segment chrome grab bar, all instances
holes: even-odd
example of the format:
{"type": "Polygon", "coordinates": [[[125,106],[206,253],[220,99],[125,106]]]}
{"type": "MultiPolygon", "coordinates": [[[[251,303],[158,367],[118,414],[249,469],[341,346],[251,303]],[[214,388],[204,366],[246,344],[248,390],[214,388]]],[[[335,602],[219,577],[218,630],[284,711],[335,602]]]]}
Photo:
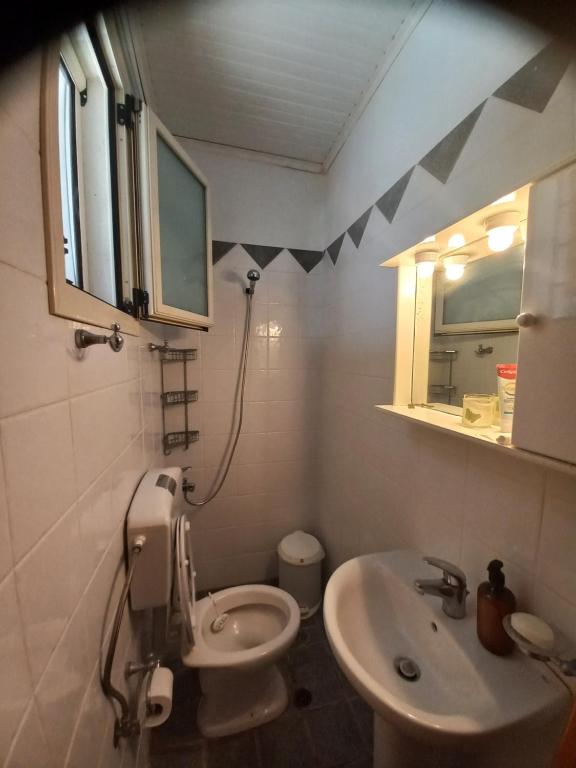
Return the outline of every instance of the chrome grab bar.
{"type": "Polygon", "coordinates": [[[114,619],[107,653],[101,680],[101,687],[108,699],[114,700],[119,704],[121,711],[120,717],[116,717],[113,738],[114,747],[118,746],[120,738],[136,735],[141,731],[138,719],[131,716],[128,702],[126,698],[112,683],[111,677],[115,653],[124,611],[136,565],[137,557],[141,552],[145,544],[146,537],[142,535],[135,538],[130,549],[130,556],[129,565],[124,584],[119,600],[114,619]]]}

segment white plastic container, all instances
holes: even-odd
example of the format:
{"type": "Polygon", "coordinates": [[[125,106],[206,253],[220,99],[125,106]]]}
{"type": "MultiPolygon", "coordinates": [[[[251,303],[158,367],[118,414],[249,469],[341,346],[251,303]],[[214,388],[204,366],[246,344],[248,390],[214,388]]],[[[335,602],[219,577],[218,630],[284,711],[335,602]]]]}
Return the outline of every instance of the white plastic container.
{"type": "Polygon", "coordinates": [[[321,604],[322,599],[321,576],[321,565],[325,555],[323,547],[315,537],[299,530],[284,537],[278,546],[279,564],[279,587],[293,596],[299,604],[302,618],[309,618],[317,611],[321,604]]]}

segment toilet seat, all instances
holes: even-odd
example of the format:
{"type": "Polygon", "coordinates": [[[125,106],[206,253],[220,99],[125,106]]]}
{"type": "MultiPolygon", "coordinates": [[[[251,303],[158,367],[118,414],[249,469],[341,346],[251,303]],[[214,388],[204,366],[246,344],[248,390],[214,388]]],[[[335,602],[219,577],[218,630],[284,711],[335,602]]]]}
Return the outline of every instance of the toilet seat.
{"type": "Polygon", "coordinates": [[[233,587],[219,591],[198,601],[195,598],[195,574],[193,566],[190,526],[184,515],[176,520],[174,546],[174,586],[182,618],[182,630],[183,660],[187,666],[209,668],[238,668],[259,666],[272,663],[284,653],[295,638],[300,624],[300,610],[293,597],[281,589],[265,585],[249,585],[233,587]],[[212,623],[219,613],[229,613],[229,618],[221,632],[212,632],[212,623]]]}
{"type": "Polygon", "coordinates": [[[195,645],[182,657],[186,666],[208,668],[230,668],[255,667],[273,663],[284,654],[295,638],[300,624],[300,613],[298,605],[292,596],[280,589],[265,585],[246,585],[225,589],[213,594],[219,613],[229,613],[229,618],[222,632],[212,632],[211,625],[218,614],[210,597],[203,598],[196,603],[195,645]]]}
{"type": "Polygon", "coordinates": [[[175,581],[179,606],[183,622],[183,642],[187,648],[195,644],[196,607],[195,590],[195,575],[190,534],[190,523],[183,514],[176,520],[175,531],[175,555],[174,559],[175,571],[175,581]]]}

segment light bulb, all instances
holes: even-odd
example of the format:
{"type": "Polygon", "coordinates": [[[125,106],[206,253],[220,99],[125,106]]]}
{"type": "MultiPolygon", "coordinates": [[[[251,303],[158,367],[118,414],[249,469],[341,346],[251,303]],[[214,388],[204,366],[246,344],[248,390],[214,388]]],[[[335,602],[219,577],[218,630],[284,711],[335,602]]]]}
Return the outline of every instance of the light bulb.
{"type": "Polygon", "coordinates": [[[451,249],[459,248],[465,245],[466,240],[463,234],[459,233],[455,233],[449,238],[448,243],[448,247],[451,249]]]}
{"type": "Polygon", "coordinates": [[[513,244],[514,240],[515,234],[520,224],[520,213],[517,211],[507,211],[490,217],[485,220],[484,226],[488,236],[488,246],[491,251],[496,252],[501,252],[507,250],[513,244]]]}
{"type": "Polygon", "coordinates": [[[434,261],[420,261],[417,265],[417,273],[419,277],[423,278],[427,278],[432,276],[435,270],[435,266],[436,266],[434,261]]]}
{"type": "Polygon", "coordinates": [[[517,227],[513,225],[505,225],[492,228],[488,234],[488,247],[495,252],[501,252],[506,250],[512,246],[517,227]]]}
{"type": "Polygon", "coordinates": [[[431,243],[435,242],[436,238],[436,236],[434,235],[432,235],[425,238],[420,242],[425,243],[431,243]]]}
{"type": "Polygon", "coordinates": [[[450,264],[445,266],[445,275],[448,280],[454,281],[459,279],[463,276],[465,269],[465,264],[450,264]]]}

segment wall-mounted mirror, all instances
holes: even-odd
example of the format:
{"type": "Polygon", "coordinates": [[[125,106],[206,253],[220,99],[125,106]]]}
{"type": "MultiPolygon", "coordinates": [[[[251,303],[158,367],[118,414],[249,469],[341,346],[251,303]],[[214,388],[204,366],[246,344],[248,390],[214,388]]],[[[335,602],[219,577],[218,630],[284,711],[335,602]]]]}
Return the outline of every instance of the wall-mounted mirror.
{"type": "Polygon", "coordinates": [[[495,201],[491,204],[428,238],[398,256],[399,264],[416,264],[414,343],[411,402],[455,414],[461,413],[464,396],[469,395],[498,395],[497,364],[516,364],[518,355],[518,330],[516,319],[521,307],[529,187],[526,186],[495,201]]]}

